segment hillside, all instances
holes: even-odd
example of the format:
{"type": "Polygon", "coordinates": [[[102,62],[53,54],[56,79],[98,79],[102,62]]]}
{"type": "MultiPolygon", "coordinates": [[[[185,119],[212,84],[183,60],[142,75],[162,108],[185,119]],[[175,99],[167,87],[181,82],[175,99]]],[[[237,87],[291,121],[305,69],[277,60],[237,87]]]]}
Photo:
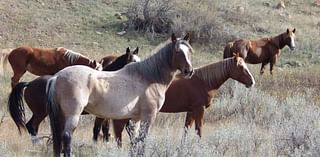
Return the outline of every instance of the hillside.
{"type": "MultiPolygon", "coordinates": [[[[230,79],[222,86],[214,100],[212,106],[206,110],[205,117],[204,135],[200,140],[191,128],[186,140],[182,143],[183,127],[186,113],[172,114],[160,113],[152,129],[151,134],[147,141],[147,156],[284,156],[320,156],[319,142],[320,132],[319,123],[320,111],[320,6],[313,0],[283,0],[284,6],[278,8],[279,0],[249,0],[245,1],[237,0],[214,1],[208,0],[179,0],[169,1],[171,6],[167,16],[172,18],[174,24],[170,32],[160,34],[149,32],[126,30],[125,35],[119,35],[127,26],[127,12],[134,2],[143,2],[145,1],[115,0],[63,0],[59,1],[45,0],[0,0],[0,49],[15,48],[22,45],[29,45],[35,47],[65,47],[84,54],[96,60],[108,55],[124,53],[127,47],[140,47],[139,55],[143,58],[148,57],[155,46],[164,41],[174,32],[180,35],[189,30],[193,32],[194,38],[193,45],[195,52],[192,56],[192,63],[196,67],[221,60],[223,48],[226,42],[239,38],[254,39],[278,35],[288,29],[296,28],[296,50],[291,52],[288,47],[284,48],[274,70],[274,76],[270,76],[267,65],[265,75],[259,76],[260,65],[248,65],[256,80],[256,87],[248,89],[241,84],[230,79]],[[121,14],[122,18],[115,16],[121,14]]],[[[0,76],[0,103],[0,156],[52,156],[52,146],[48,139],[50,132],[48,119],[40,127],[41,144],[33,146],[29,136],[25,131],[20,137],[18,131],[7,111],[7,97],[11,90],[10,79],[12,72],[10,66],[5,74],[0,76]]],[[[83,116],[75,134],[73,144],[76,156],[127,156],[130,143],[127,135],[124,133],[124,148],[117,149],[114,139],[108,144],[91,142],[92,134],[93,116],[83,116]]],[[[21,80],[26,81],[34,79],[36,75],[28,74],[21,80]]],[[[28,118],[32,115],[26,106],[28,118]]]]}

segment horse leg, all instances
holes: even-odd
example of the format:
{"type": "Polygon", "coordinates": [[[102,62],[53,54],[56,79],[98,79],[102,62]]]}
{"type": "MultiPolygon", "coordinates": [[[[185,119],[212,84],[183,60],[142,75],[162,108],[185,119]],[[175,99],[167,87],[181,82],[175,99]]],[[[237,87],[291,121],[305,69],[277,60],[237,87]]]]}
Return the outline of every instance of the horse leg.
{"type": "MultiPolygon", "coordinates": [[[[133,148],[136,148],[132,150],[136,150],[135,153],[138,153],[132,156],[144,156],[145,146],[145,140],[150,130],[150,127],[154,120],[155,120],[156,116],[156,111],[153,112],[150,112],[152,113],[142,115],[140,126],[139,133],[138,137],[133,140],[133,148]]],[[[132,154],[132,151],[131,152],[132,154]]]]}
{"type": "Polygon", "coordinates": [[[194,113],[191,112],[187,112],[185,123],[185,134],[187,134],[188,129],[191,128],[194,121],[195,120],[192,114],[194,113]]]}
{"type": "Polygon", "coordinates": [[[270,64],[270,74],[273,75],[273,67],[277,60],[277,56],[275,56],[271,59],[270,64]]]}
{"type": "Polygon", "coordinates": [[[262,62],[261,68],[260,71],[260,75],[262,75],[263,74],[265,69],[265,64],[266,66],[267,62],[262,62]]]}
{"type": "Polygon", "coordinates": [[[64,125],[65,123],[63,134],[62,133],[63,143],[64,157],[71,157],[72,155],[72,147],[71,143],[72,139],[72,135],[75,129],[78,124],[80,116],[79,116],[81,113],[78,115],[74,115],[67,117],[66,117],[65,121],[64,125]]]}
{"type": "Polygon", "coordinates": [[[122,133],[125,127],[126,127],[126,129],[130,139],[131,142],[132,140],[132,129],[131,131],[129,125],[128,127],[129,120],[113,120],[113,124],[114,132],[117,144],[120,149],[122,146],[122,133]]]}
{"type": "Polygon", "coordinates": [[[47,115],[48,114],[44,114],[36,115],[38,114],[33,114],[32,118],[29,121],[26,125],[26,126],[28,130],[29,134],[31,134],[32,143],[35,144],[39,142],[39,140],[37,136],[39,128],[40,123],[44,120],[47,115]]]}
{"type": "Polygon", "coordinates": [[[96,117],[93,130],[93,139],[96,143],[98,139],[98,138],[101,128],[102,122],[103,124],[104,119],[96,117]]]}
{"type": "Polygon", "coordinates": [[[31,119],[27,122],[26,127],[28,131],[31,136],[32,143],[35,144],[39,142],[37,139],[37,132],[36,127],[35,129],[33,125],[35,118],[35,117],[36,116],[32,115],[31,119]]]}
{"type": "Polygon", "coordinates": [[[109,142],[109,138],[110,136],[109,131],[110,119],[104,119],[103,124],[102,122],[102,126],[103,138],[105,142],[109,142]]]}
{"type": "Polygon", "coordinates": [[[140,121],[130,120],[129,120],[127,124],[127,128],[126,128],[128,132],[128,134],[132,145],[134,143],[135,137],[136,139],[139,132],[140,125],[140,121]]]}
{"type": "Polygon", "coordinates": [[[203,122],[204,110],[205,110],[204,106],[201,106],[201,107],[194,111],[193,114],[195,121],[195,128],[200,138],[202,137],[202,130],[203,122]]]}

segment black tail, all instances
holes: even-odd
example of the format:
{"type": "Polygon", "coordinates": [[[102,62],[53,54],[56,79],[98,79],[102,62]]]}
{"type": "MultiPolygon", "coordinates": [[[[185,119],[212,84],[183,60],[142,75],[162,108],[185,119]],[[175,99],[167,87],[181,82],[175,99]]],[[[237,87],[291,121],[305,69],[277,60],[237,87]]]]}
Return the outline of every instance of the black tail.
{"type": "Polygon", "coordinates": [[[29,85],[29,83],[27,82],[20,82],[13,88],[9,96],[8,103],[8,108],[9,112],[17,127],[19,131],[20,135],[21,135],[21,127],[25,129],[26,128],[25,115],[25,111],[23,99],[23,89],[29,85]]]}
{"type": "Polygon", "coordinates": [[[47,111],[49,115],[50,120],[50,124],[52,133],[53,141],[53,148],[54,156],[60,156],[62,145],[62,137],[61,112],[59,106],[58,107],[55,101],[55,93],[54,95],[55,89],[55,85],[56,77],[52,77],[52,78],[48,80],[47,87],[46,86],[47,102],[47,111]]]}

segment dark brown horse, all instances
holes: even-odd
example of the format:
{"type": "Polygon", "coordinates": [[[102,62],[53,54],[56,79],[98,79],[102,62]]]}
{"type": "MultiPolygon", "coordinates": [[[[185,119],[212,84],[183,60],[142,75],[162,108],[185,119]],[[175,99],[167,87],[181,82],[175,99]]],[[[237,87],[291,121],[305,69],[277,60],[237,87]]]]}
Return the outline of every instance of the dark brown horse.
{"type": "Polygon", "coordinates": [[[280,55],[281,49],[285,47],[286,45],[292,50],[296,49],[295,48],[295,30],[294,28],[291,32],[288,28],[285,32],[277,36],[268,38],[264,38],[257,40],[251,40],[241,39],[231,42],[227,43],[227,44],[224,49],[224,53],[223,57],[226,58],[234,56],[234,53],[239,52],[240,52],[240,56],[244,58],[247,63],[256,64],[262,63],[261,69],[260,70],[260,74],[264,74],[265,65],[269,63],[270,63],[270,73],[272,76],[273,67],[280,55]]]}
{"type": "MultiPolygon", "coordinates": [[[[174,80],[166,92],[165,97],[165,101],[163,106],[160,110],[160,112],[172,113],[183,112],[187,112],[187,115],[185,123],[185,128],[190,128],[194,122],[197,133],[201,138],[202,132],[203,118],[205,109],[210,106],[211,99],[215,96],[216,92],[223,83],[230,78],[231,78],[240,82],[248,87],[254,86],[255,81],[244,61],[241,57],[236,56],[236,57],[229,58],[219,62],[210,64],[199,68],[195,69],[195,73],[191,79],[185,79],[178,77],[174,80]]],[[[115,136],[119,146],[121,146],[122,136],[122,132],[125,126],[129,120],[113,120],[115,136]]],[[[128,131],[130,138],[132,137],[128,131]]],[[[127,131],[129,130],[127,127],[127,131]]]]}
{"type": "Polygon", "coordinates": [[[38,76],[45,75],[52,75],[64,68],[71,65],[86,65],[93,68],[97,69],[102,70],[101,65],[94,60],[92,60],[85,56],[79,53],[76,53],[72,51],[62,47],[56,48],[34,48],[26,46],[22,46],[13,50],[9,53],[7,58],[13,70],[14,74],[11,80],[11,86],[14,87],[18,83],[20,79],[26,71],[28,71],[33,74],[38,76]]]}
{"type": "MultiPolygon", "coordinates": [[[[40,124],[47,115],[46,108],[46,93],[45,95],[47,81],[53,76],[50,75],[46,75],[39,77],[32,81],[28,82],[21,82],[16,85],[12,90],[9,96],[8,104],[8,108],[11,116],[15,123],[18,129],[21,134],[21,127],[27,129],[29,133],[32,137],[33,142],[37,142],[37,137],[38,129],[40,124]],[[26,124],[25,119],[25,111],[24,107],[23,98],[32,112],[33,114],[30,120],[26,124]]],[[[132,53],[128,47],[126,53],[120,56],[113,60],[111,64],[102,70],[118,70],[115,68],[121,68],[127,64],[134,61],[140,59],[136,56],[138,52],[138,48],[132,53]]]]}

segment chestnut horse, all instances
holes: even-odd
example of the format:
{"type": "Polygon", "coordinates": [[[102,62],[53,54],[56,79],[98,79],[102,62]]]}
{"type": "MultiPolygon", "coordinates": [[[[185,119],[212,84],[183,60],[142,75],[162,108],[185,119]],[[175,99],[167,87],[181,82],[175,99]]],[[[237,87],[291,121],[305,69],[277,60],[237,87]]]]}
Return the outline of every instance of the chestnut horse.
{"type": "Polygon", "coordinates": [[[94,60],[92,60],[85,56],[79,53],[76,53],[72,51],[62,47],[56,48],[34,48],[26,46],[22,46],[11,51],[6,58],[7,58],[13,70],[14,74],[11,80],[11,86],[14,87],[18,83],[20,79],[26,71],[28,71],[33,74],[38,76],[45,75],[52,75],[64,68],[71,65],[85,65],[97,69],[102,70],[101,65],[94,60]]]}
{"type": "MultiPolygon", "coordinates": [[[[28,82],[20,82],[14,87],[9,95],[8,104],[9,112],[17,127],[21,135],[21,127],[27,129],[32,138],[33,143],[36,143],[38,139],[37,137],[39,125],[47,115],[46,106],[46,96],[45,92],[47,81],[53,76],[49,75],[45,75],[39,77],[32,81],[28,82]],[[25,119],[25,113],[24,108],[23,97],[33,114],[30,120],[26,124],[25,119]]],[[[106,60],[104,63],[110,65],[103,68],[104,71],[112,71],[120,69],[127,64],[133,62],[139,61],[141,59],[137,56],[138,52],[138,48],[132,52],[127,47],[126,53],[112,60],[107,61],[112,63],[108,64],[106,60]]],[[[108,58],[107,56],[103,58],[108,58]]]]}
{"type": "MultiPolygon", "coordinates": [[[[160,110],[160,112],[171,113],[183,112],[187,112],[185,124],[185,128],[190,128],[194,122],[197,133],[201,138],[202,132],[203,118],[205,109],[211,105],[211,101],[214,96],[219,88],[224,82],[230,78],[238,81],[243,84],[248,88],[254,85],[255,81],[247,66],[244,61],[241,57],[235,56],[216,63],[212,63],[195,69],[195,73],[191,79],[185,79],[178,77],[174,80],[166,92],[165,97],[166,98],[163,106],[160,110]]],[[[113,120],[114,130],[117,142],[119,147],[121,147],[122,137],[122,132],[124,128],[128,123],[129,120],[113,120]]],[[[127,128],[130,138],[131,136],[127,128]]]]}
{"type": "Polygon", "coordinates": [[[270,73],[272,76],[273,72],[273,67],[280,55],[281,49],[285,47],[286,45],[292,50],[296,49],[295,48],[295,33],[296,29],[295,28],[291,31],[288,29],[283,33],[277,36],[268,38],[264,38],[257,40],[251,40],[241,39],[231,42],[227,43],[227,44],[224,49],[224,53],[223,57],[226,58],[234,56],[234,53],[239,52],[241,57],[243,57],[247,63],[256,64],[262,63],[261,69],[260,70],[260,74],[264,74],[265,65],[269,63],[270,63],[270,73]]]}
{"type": "Polygon", "coordinates": [[[130,152],[139,156],[144,155],[145,142],[144,141],[157,114],[164,102],[165,98],[165,92],[169,86],[177,70],[179,70],[186,78],[190,78],[194,72],[189,57],[189,52],[192,52],[192,48],[189,43],[189,34],[181,39],[172,34],[171,39],[158,46],[155,50],[153,55],[140,62],[132,63],[117,71],[111,72],[93,70],[87,67],[78,65],[68,67],[55,74],[53,78],[48,81],[47,88],[48,103],[47,107],[49,114],[53,138],[54,155],[59,157],[63,145],[64,155],[68,157],[72,155],[71,150],[72,135],[78,124],[81,113],[85,111],[101,118],[124,119],[130,118],[134,121],[141,121],[139,132],[139,136],[133,140],[130,152]]]}

